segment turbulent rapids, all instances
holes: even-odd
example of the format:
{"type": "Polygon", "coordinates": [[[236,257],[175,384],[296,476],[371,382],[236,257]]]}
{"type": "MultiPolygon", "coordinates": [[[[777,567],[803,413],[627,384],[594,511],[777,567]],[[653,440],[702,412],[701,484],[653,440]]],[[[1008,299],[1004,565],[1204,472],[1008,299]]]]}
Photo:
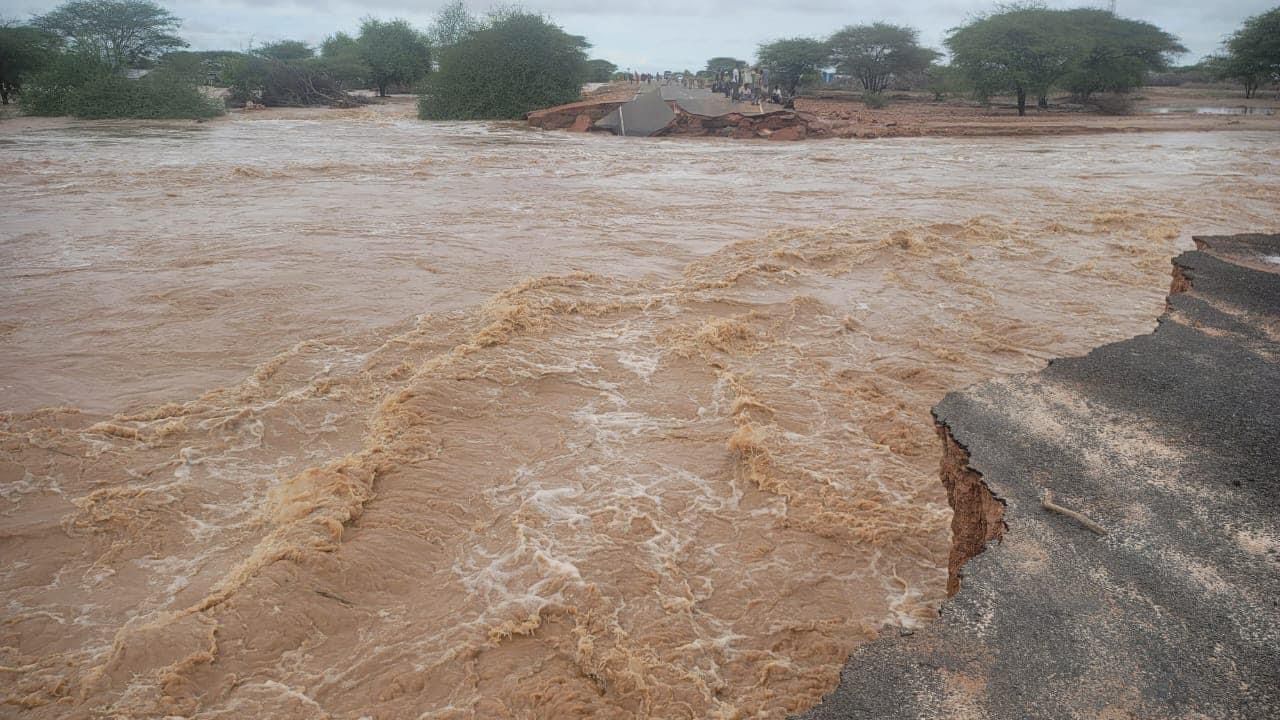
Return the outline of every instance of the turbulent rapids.
{"type": "Polygon", "coordinates": [[[1148,330],[1163,306],[1170,256],[1194,233],[1274,225],[1280,167],[1269,135],[1254,133],[766,146],[551,135],[498,125],[424,125],[357,113],[217,122],[199,131],[169,127],[44,127],[7,135],[0,372],[7,413],[0,418],[1,686],[7,713],[26,717],[537,718],[784,718],[832,690],[848,651],[878,634],[929,622],[945,594],[950,523],[929,407],[948,390],[1148,330]]]}

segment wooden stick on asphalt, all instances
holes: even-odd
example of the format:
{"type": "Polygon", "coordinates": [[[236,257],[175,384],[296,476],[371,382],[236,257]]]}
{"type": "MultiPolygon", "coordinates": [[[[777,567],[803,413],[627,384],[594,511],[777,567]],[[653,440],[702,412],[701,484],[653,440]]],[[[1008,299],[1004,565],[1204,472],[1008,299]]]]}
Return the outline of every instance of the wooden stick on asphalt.
{"type": "Polygon", "coordinates": [[[1107,530],[1100,525],[1079,512],[1064,507],[1053,502],[1053,494],[1051,490],[1045,488],[1042,500],[1042,506],[1046,509],[1066,516],[1076,520],[1090,530],[1099,535],[1107,535],[1107,530]]]}

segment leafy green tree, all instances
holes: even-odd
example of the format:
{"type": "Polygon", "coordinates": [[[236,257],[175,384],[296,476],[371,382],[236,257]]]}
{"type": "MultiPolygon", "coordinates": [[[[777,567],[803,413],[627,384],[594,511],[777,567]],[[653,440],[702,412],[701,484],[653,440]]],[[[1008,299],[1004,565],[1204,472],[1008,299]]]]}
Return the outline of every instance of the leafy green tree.
{"type": "Polygon", "coordinates": [[[338,32],[324,40],[320,49],[320,65],[328,75],[347,88],[367,87],[370,83],[371,69],[364,59],[358,41],[346,33],[338,32]]]}
{"type": "Polygon", "coordinates": [[[587,82],[594,82],[601,83],[610,81],[617,68],[615,64],[603,59],[593,59],[587,61],[587,82]]]}
{"type": "Polygon", "coordinates": [[[70,0],[49,13],[33,18],[32,25],[65,39],[70,48],[80,54],[94,57],[111,68],[118,69],[149,62],[165,52],[187,46],[186,42],[175,34],[182,22],[169,11],[151,0],[70,0]]]}
{"type": "Polygon", "coordinates": [[[1064,31],[1083,40],[1081,54],[1071,66],[1061,84],[1084,101],[1097,92],[1124,93],[1142,85],[1150,73],[1168,69],[1171,56],[1187,52],[1174,36],[1149,23],[1121,18],[1106,10],[1082,8],[1066,11],[1060,18],[1066,25],[1064,31]]]}
{"type": "Polygon", "coordinates": [[[431,48],[427,37],[410,26],[407,21],[400,19],[385,21],[367,17],[363,21],[357,41],[361,57],[369,68],[369,78],[381,97],[387,96],[387,88],[392,84],[411,85],[417,82],[431,70],[431,48]]]}
{"type": "Polygon", "coordinates": [[[957,67],[950,65],[940,65],[935,63],[924,71],[925,87],[933,94],[935,101],[943,101],[950,95],[960,95],[970,90],[969,84],[961,71],[957,67]]]}
{"type": "Polygon", "coordinates": [[[718,73],[724,71],[731,71],[736,68],[741,68],[746,66],[747,62],[731,57],[714,57],[707,61],[706,71],[713,76],[718,73]]]}
{"type": "Polygon", "coordinates": [[[438,70],[428,75],[422,86],[419,101],[419,117],[432,120],[515,119],[534,109],[572,102],[578,99],[587,70],[585,50],[590,47],[584,37],[570,35],[541,15],[515,10],[491,16],[486,26],[473,32],[460,42],[441,51],[438,70]]]}
{"type": "Polygon", "coordinates": [[[848,26],[832,35],[828,42],[830,56],[839,71],[857,78],[868,93],[879,93],[884,91],[893,77],[922,72],[939,56],[937,52],[921,46],[918,40],[918,31],[913,28],[878,22],[870,25],[848,26]]]}
{"type": "Polygon", "coordinates": [[[286,62],[297,62],[311,59],[316,55],[313,48],[305,42],[294,40],[280,40],[260,46],[253,51],[256,55],[266,58],[286,62]]]}
{"type": "Polygon", "coordinates": [[[789,96],[794,95],[799,87],[805,80],[814,76],[828,63],[830,55],[828,45],[821,41],[811,38],[798,37],[784,39],[760,45],[757,53],[758,64],[769,70],[770,76],[789,96]]]}
{"type": "Polygon", "coordinates": [[[56,52],[57,39],[45,31],[29,26],[17,26],[15,27],[0,27],[0,104],[8,105],[11,97],[19,93],[26,78],[44,68],[51,60],[56,52]]]}
{"type": "Polygon", "coordinates": [[[437,48],[449,47],[458,43],[470,34],[481,27],[479,20],[469,12],[463,0],[455,0],[441,7],[435,16],[431,27],[428,31],[428,36],[432,45],[437,48]]]}
{"type": "Polygon", "coordinates": [[[1257,90],[1263,84],[1280,82],[1280,6],[1264,13],[1246,19],[1241,27],[1226,41],[1224,53],[1209,59],[1206,64],[1217,78],[1237,80],[1244,85],[1246,99],[1254,97],[1257,90]]]}
{"type": "Polygon", "coordinates": [[[952,30],[945,43],[952,56],[952,64],[964,72],[981,98],[1007,91],[1015,95],[1019,115],[1025,115],[1027,96],[1045,97],[1053,86],[1070,71],[1088,46],[1087,39],[1074,35],[1069,24],[1063,21],[1065,11],[1055,11],[1032,5],[1008,7],[1000,12],[975,18],[962,27],[952,30]]]}

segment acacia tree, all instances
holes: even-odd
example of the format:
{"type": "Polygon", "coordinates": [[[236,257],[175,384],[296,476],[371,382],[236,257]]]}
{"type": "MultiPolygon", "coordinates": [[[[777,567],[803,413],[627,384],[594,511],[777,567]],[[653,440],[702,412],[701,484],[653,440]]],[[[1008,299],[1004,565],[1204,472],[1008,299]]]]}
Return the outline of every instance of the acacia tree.
{"type": "Polygon", "coordinates": [[[1015,95],[1019,115],[1025,115],[1028,93],[1044,99],[1052,86],[1071,70],[1087,45],[1085,40],[1069,31],[1069,25],[1062,21],[1066,11],[1055,11],[1036,6],[1014,6],[997,13],[978,17],[963,26],[952,30],[945,43],[952,56],[952,64],[964,72],[981,97],[1009,91],[1015,95]]]}
{"type": "Polygon", "coordinates": [[[1149,73],[1167,69],[1172,55],[1186,52],[1186,48],[1172,35],[1149,23],[1119,17],[1106,10],[1082,8],[1066,11],[1060,18],[1066,25],[1064,31],[1082,39],[1081,54],[1071,66],[1061,84],[1084,101],[1097,92],[1127,92],[1142,85],[1149,73]]]}
{"type": "Polygon", "coordinates": [[[600,83],[609,82],[612,77],[618,68],[614,63],[603,59],[593,59],[587,61],[586,65],[587,69],[587,81],[600,83]]]}
{"type": "Polygon", "coordinates": [[[571,102],[578,98],[586,73],[586,51],[590,46],[584,37],[569,34],[543,16],[519,10],[510,10],[491,16],[485,26],[468,34],[464,39],[440,52],[438,70],[425,78],[419,100],[419,115],[425,120],[515,119],[534,109],[571,102]]]}
{"type": "Polygon", "coordinates": [[[746,62],[732,57],[714,57],[707,61],[706,71],[713,76],[723,71],[726,72],[731,71],[736,68],[741,68],[746,66],[746,62]]]}
{"type": "Polygon", "coordinates": [[[324,40],[320,48],[320,63],[326,73],[346,87],[367,87],[371,71],[361,54],[357,40],[346,33],[338,32],[324,40]]]}
{"type": "Polygon", "coordinates": [[[856,77],[868,93],[878,93],[884,90],[893,76],[922,72],[939,56],[938,52],[918,45],[918,31],[913,28],[878,22],[870,25],[848,26],[837,32],[827,41],[831,58],[840,72],[856,77]]]}
{"type": "Polygon", "coordinates": [[[175,34],[182,21],[152,0],[70,0],[47,14],[35,17],[30,24],[64,39],[73,51],[94,57],[114,70],[151,61],[163,53],[188,46],[186,42],[175,34]]]}
{"type": "Polygon", "coordinates": [[[253,53],[262,57],[283,62],[297,62],[313,58],[315,53],[313,48],[302,41],[290,40],[280,40],[260,46],[253,53]]]}
{"type": "Polygon", "coordinates": [[[0,104],[8,105],[11,97],[19,93],[25,79],[43,69],[55,52],[56,38],[39,29],[27,26],[0,27],[0,104]]]}
{"type": "Polygon", "coordinates": [[[760,45],[756,55],[760,65],[768,69],[771,77],[783,88],[788,96],[794,95],[803,80],[819,72],[829,61],[829,49],[825,42],[811,38],[798,37],[784,39],[760,45]]]}
{"type": "Polygon", "coordinates": [[[455,0],[441,7],[435,16],[431,27],[428,32],[428,36],[433,46],[437,48],[442,48],[454,45],[476,30],[480,29],[481,23],[468,10],[463,0],[455,0]]]}
{"type": "Polygon", "coordinates": [[[388,86],[393,84],[412,85],[427,75],[431,68],[431,47],[428,39],[402,19],[384,21],[373,18],[367,18],[362,21],[360,33],[357,39],[361,57],[368,66],[370,79],[378,91],[379,96],[386,97],[388,86]]]}
{"type": "Polygon", "coordinates": [[[1231,79],[1240,81],[1244,86],[1246,98],[1252,98],[1261,84],[1280,82],[1280,6],[1265,13],[1246,19],[1241,27],[1226,41],[1224,53],[1209,59],[1208,67],[1219,79],[1231,79]]]}

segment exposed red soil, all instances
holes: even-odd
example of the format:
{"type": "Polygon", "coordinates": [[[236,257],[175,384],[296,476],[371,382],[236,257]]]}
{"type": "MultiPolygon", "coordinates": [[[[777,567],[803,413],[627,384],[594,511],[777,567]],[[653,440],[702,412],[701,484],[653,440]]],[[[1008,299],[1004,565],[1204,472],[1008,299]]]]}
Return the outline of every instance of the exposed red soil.
{"type": "Polygon", "coordinates": [[[954,512],[952,524],[952,544],[948,561],[947,595],[952,597],[960,588],[961,570],[965,562],[983,552],[990,541],[1002,539],[1007,527],[1004,521],[1005,504],[991,492],[979,473],[969,467],[969,452],[956,441],[946,426],[937,424],[937,431],[944,444],[940,475],[948,494],[948,501],[954,512]]]}

